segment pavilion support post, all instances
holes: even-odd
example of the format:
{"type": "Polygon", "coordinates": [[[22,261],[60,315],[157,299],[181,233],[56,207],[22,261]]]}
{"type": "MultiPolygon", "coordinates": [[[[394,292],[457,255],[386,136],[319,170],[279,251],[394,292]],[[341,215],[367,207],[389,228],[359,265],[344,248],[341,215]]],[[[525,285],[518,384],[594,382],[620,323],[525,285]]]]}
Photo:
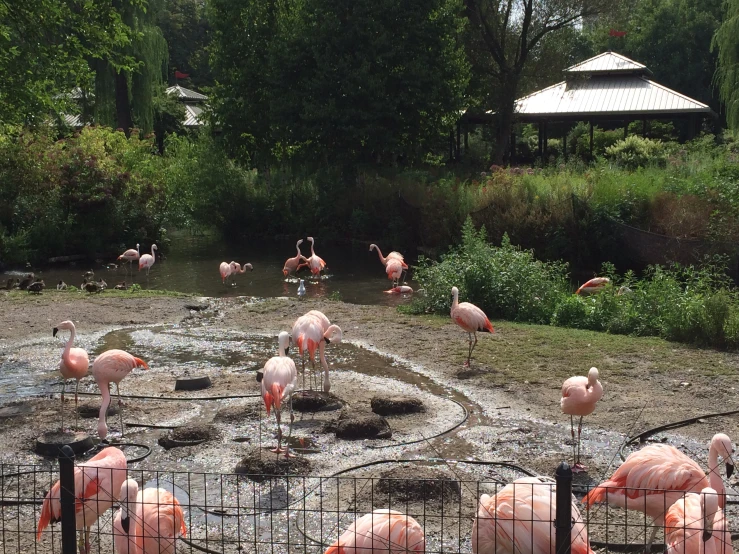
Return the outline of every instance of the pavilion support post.
{"type": "Polygon", "coordinates": [[[512,130],[510,140],[510,164],[514,163],[516,154],[516,135],[515,130],[512,130]]]}
{"type": "Polygon", "coordinates": [[[642,122],[642,135],[645,139],[647,135],[647,120],[645,117],[642,122]]]}
{"type": "Polygon", "coordinates": [[[540,158],[543,159],[543,133],[544,129],[543,126],[543,122],[539,122],[538,127],[538,153],[540,158]]]}
{"type": "Polygon", "coordinates": [[[449,133],[449,160],[450,162],[454,160],[454,132],[452,128],[449,133]]]}
{"type": "Polygon", "coordinates": [[[468,148],[469,148],[468,144],[469,130],[469,126],[466,124],[464,127],[464,156],[468,155],[468,148]]]}
{"type": "Polygon", "coordinates": [[[543,126],[543,136],[542,140],[543,146],[543,160],[542,158],[543,163],[546,163],[548,152],[548,123],[544,121],[543,126]]]}
{"type": "Polygon", "coordinates": [[[627,138],[628,134],[628,129],[629,123],[630,122],[626,121],[624,123],[624,140],[627,138]]]}
{"type": "Polygon", "coordinates": [[[562,147],[563,157],[566,164],[568,158],[567,145],[567,133],[565,132],[562,139],[562,147]]]}
{"type": "Polygon", "coordinates": [[[590,156],[591,160],[593,158],[594,144],[594,134],[593,123],[591,119],[589,122],[589,148],[590,156]]]}

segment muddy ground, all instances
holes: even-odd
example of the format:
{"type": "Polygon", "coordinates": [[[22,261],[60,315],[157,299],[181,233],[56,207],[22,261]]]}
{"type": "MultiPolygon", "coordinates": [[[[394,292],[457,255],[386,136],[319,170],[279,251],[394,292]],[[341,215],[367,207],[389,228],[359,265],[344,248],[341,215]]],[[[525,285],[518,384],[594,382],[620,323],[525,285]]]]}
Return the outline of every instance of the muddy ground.
{"type": "MultiPolygon", "coordinates": [[[[571,456],[569,420],[558,410],[562,379],[598,366],[606,394],[583,426],[583,459],[590,471],[575,480],[583,485],[598,482],[619,463],[618,450],[625,437],[665,423],[712,412],[738,409],[739,355],[695,349],[662,341],[495,322],[496,334],[481,336],[471,369],[464,367],[466,336],[446,317],[401,315],[396,309],[321,301],[235,299],[70,297],[51,293],[38,298],[0,297],[0,355],[10,360],[7,367],[23,365],[49,383],[58,378],[53,370],[61,342],[51,340],[51,327],[67,318],[76,322],[82,346],[94,353],[113,347],[123,348],[150,362],[150,372],[134,371],[121,385],[123,395],[165,396],[175,400],[125,399],[123,408],[124,420],[131,425],[124,440],[152,448],[150,457],[131,466],[145,481],[152,478],[154,468],[164,471],[198,503],[239,513],[244,501],[254,509],[268,497],[270,503],[288,502],[297,488],[303,487],[302,517],[287,524],[322,535],[313,547],[345,528],[354,514],[379,506],[427,514],[429,529],[437,529],[439,549],[469,551],[469,524],[477,496],[524,474],[514,469],[466,464],[465,460],[510,461],[540,475],[552,475],[557,463],[571,456]],[[386,417],[393,437],[358,441],[337,439],[334,430],[339,411],[296,413],[290,445],[308,462],[302,469],[307,475],[331,475],[342,469],[349,481],[335,481],[336,495],[316,493],[313,482],[293,484],[293,491],[272,491],[273,484],[255,484],[236,499],[222,490],[248,486],[227,476],[198,485],[179,471],[230,473],[246,456],[275,456],[265,450],[277,440],[274,416],[266,419],[254,372],[274,353],[278,331],[289,330],[295,318],[313,308],[322,311],[344,330],[344,342],[327,347],[332,389],[348,409],[368,413],[372,396],[392,393],[420,397],[426,412],[386,417]],[[431,498],[404,489],[393,497],[383,479],[430,478],[428,471],[459,483],[431,498]],[[203,392],[174,391],[175,378],[209,375],[214,385],[203,392]],[[400,465],[378,461],[399,459],[455,458],[463,463],[434,463],[431,470],[411,461],[400,465]],[[171,440],[198,442],[190,430],[206,428],[205,442],[171,448],[171,440]],[[454,506],[455,514],[433,524],[439,501],[454,506]],[[377,464],[358,470],[350,469],[361,463],[377,464]],[[216,401],[203,397],[240,396],[216,401]]],[[[5,463],[49,463],[31,452],[36,435],[58,428],[59,397],[46,385],[46,395],[23,394],[24,415],[0,419],[0,437],[5,447],[0,456],[5,463]]],[[[705,465],[708,439],[717,431],[739,438],[736,416],[712,419],[658,436],[682,448],[705,465]]],[[[235,550],[233,523],[222,517],[212,529],[211,513],[203,510],[191,523],[192,534],[220,543],[221,551],[235,550]]],[[[620,520],[599,532],[612,534],[629,522],[620,539],[643,542],[642,518],[620,520]]],[[[97,390],[90,377],[82,381],[82,402],[96,410],[97,390]]],[[[120,439],[118,415],[109,415],[112,440],[120,439]]],[[[96,437],[95,417],[80,420],[82,429],[96,437]]],[[[39,496],[24,483],[17,494],[39,496]]],[[[143,451],[137,447],[125,448],[129,459],[143,451]]],[[[67,418],[73,414],[72,395],[67,394],[67,418]]],[[[236,527],[247,525],[237,517],[236,527]]]]}

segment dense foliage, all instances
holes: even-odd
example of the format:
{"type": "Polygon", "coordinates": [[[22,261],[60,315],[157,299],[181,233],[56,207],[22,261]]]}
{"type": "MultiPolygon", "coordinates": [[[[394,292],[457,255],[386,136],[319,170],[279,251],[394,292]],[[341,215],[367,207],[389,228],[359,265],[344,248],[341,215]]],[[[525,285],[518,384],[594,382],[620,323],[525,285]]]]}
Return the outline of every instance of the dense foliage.
{"type": "Polygon", "coordinates": [[[739,132],[739,0],[727,0],[725,3],[726,11],[723,21],[715,37],[715,47],[718,52],[719,64],[717,79],[721,98],[726,108],[726,116],[729,126],[735,131],[739,132]]]}
{"type": "Polygon", "coordinates": [[[611,277],[611,283],[603,292],[590,296],[574,296],[565,265],[558,263],[547,263],[536,260],[532,252],[513,246],[506,236],[499,248],[487,242],[485,230],[476,231],[470,219],[463,226],[461,245],[453,248],[437,263],[421,260],[415,274],[425,293],[417,298],[410,310],[420,312],[448,313],[451,305],[451,287],[458,286],[461,300],[472,302],[484,310],[489,317],[517,321],[644,336],[659,336],[669,340],[723,348],[739,349],[739,295],[727,277],[720,259],[709,261],[700,267],[674,265],[670,267],[651,266],[640,280],[629,271],[623,278],[617,275],[613,266],[606,263],[599,275],[611,277]]]}

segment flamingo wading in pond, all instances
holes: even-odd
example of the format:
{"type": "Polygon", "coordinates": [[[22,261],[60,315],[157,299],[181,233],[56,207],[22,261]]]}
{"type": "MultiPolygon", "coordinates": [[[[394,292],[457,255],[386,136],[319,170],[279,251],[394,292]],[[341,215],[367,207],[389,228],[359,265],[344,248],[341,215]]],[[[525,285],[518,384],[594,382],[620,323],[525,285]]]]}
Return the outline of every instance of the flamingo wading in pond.
{"type": "Polygon", "coordinates": [[[477,343],[477,338],[476,334],[478,331],[485,332],[494,333],[493,326],[483,311],[473,304],[466,302],[459,303],[458,298],[459,292],[457,287],[452,287],[452,292],[453,300],[451,310],[451,317],[455,322],[459,326],[468,333],[469,339],[469,347],[468,358],[465,365],[469,366],[471,362],[471,355],[477,343]]]}
{"type": "Polygon", "coordinates": [[[288,456],[289,446],[282,450],[281,445],[282,440],[281,421],[282,404],[288,399],[290,403],[290,433],[294,419],[292,408],[292,395],[297,386],[297,370],[294,362],[288,355],[290,335],[283,330],[278,336],[279,355],[271,358],[265,363],[261,385],[261,392],[268,416],[274,407],[278,428],[278,443],[276,449],[271,450],[277,454],[282,453],[288,456]]]}
{"type": "Polygon", "coordinates": [[[326,550],[324,554],[396,554],[423,553],[426,549],[425,536],[422,528],[416,520],[412,517],[393,510],[383,509],[378,509],[359,518],[326,550]]]}
{"type": "Polygon", "coordinates": [[[122,350],[112,349],[102,353],[93,361],[92,374],[101,391],[102,402],[99,414],[98,431],[100,439],[105,439],[108,433],[107,420],[107,411],[111,400],[110,395],[110,383],[115,384],[119,402],[119,411],[121,431],[121,435],[124,435],[122,407],[119,384],[134,368],[140,367],[148,371],[149,367],[146,362],[122,350]]]}
{"type": "Polygon", "coordinates": [[[172,554],[176,552],[175,543],[177,538],[184,536],[187,532],[183,510],[179,502],[170,492],[160,488],[147,488],[140,492],[137,482],[128,478],[121,487],[120,500],[121,509],[117,512],[113,524],[113,530],[115,549],[120,554],[172,554]]]}
{"type": "MultiPolygon", "coordinates": [[[[525,477],[514,481],[507,485],[492,496],[483,493],[479,501],[477,514],[472,527],[472,553],[477,554],[550,554],[555,551],[555,531],[554,524],[556,513],[556,488],[554,480],[546,477],[525,477]]],[[[572,554],[593,554],[589,541],[586,527],[572,497],[572,525],[570,544],[572,554]]]]}
{"type": "Polygon", "coordinates": [[[78,425],[78,390],[80,380],[88,374],[89,364],[89,357],[86,351],[82,348],[72,347],[76,334],[76,328],[72,321],[67,320],[62,322],[52,330],[54,338],[60,330],[70,330],[70,337],[64,348],[59,365],[59,370],[63,378],[61,397],[61,428],[63,433],[64,394],[66,385],[68,379],[76,379],[75,398],[75,429],[78,425]]]}
{"type": "Polygon", "coordinates": [[[376,249],[380,261],[385,267],[388,278],[393,281],[393,287],[398,286],[402,275],[408,268],[407,264],[405,264],[403,255],[395,251],[389,253],[387,257],[383,257],[381,250],[377,245],[371,244],[369,248],[370,252],[376,249]]]}
{"type": "Polygon", "coordinates": [[[733,454],[734,448],[728,436],[724,434],[716,434],[711,440],[708,459],[709,474],[708,478],[700,466],[693,460],[672,446],[664,444],[649,445],[636,452],[631,453],[624,462],[609,479],[599,485],[586,494],[582,501],[588,508],[596,503],[603,503],[644,512],[654,520],[653,530],[648,545],[653,544],[659,526],[663,523],[666,509],[684,496],[685,492],[700,492],[703,488],[712,487],[719,495],[719,506],[723,508],[725,504],[725,488],[718,470],[718,457],[722,458],[726,467],[727,478],[732,475],[734,467],[733,454]]]}
{"type": "MultiPolygon", "coordinates": [[[[89,536],[91,527],[105,511],[109,509],[118,499],[122,484],[126,478],[127,462],[122,451],[114,447],[107,447],[87,462],[79,464],[74,470],[76,529],[85,532],[79,539],[80,554],[88,554],[90,550],[89,536]]],[[[40,540],[43,530],[51,523],[60,521],[63,516],[60,496],[61,484],[58,480],[46,495],[42,507],[37,529],[37,541],[40,540]]]]}
{"type": "Polygon", "coordinates": [[[584,471],[585,467],[580,462],[580,452],[582,420],[584,415],[590,415],[594,410],[597,402],[602,398],[603,388],[598,378],[598,369],[592,366],[587,377],[575,376],[567,379],[563,384],[561,391],[561,408],[562,412],[571,416],[571,430],[573,445],[573,456],[575,460],[572,470],[576,472],[584,471]],[[580,416],[577,439],[577,453],[575,457],[574,416],[580,416]]]}
{"type": "Polygon", "coordinates": [[[151,268],[155,262],[155,251],[159,248],[157,248],[156,244],[152,244],[151,250],[151,254],[145,254],[140,257],[139,262],[139,272],[142,268],[146,268],[147,277],[151,268]]]}
{"type": "Polygon", "coordinates": [[[317,277],[319,276],[321,271],[326,268],[326,263],[322,258],[315,254],[314,247],[314,237],[307,237],[307,239],[311,244],[311,256],[307,260],[308,266],[312,274],[317,277]]]}
{"type": "Polygon", "coordinates": [[[304,239],[297,240],[296,247],[297,252],[296,256],[287,259],[282,270],[285,277],[287,277],[292,273],[296,273],[302,267],[308,267],[308,259],[303,256],[300,250],[300,246],[304,239]]]}
{"type": "Polygon", "coordinates": [[[127,261],[129,264],[129,269],[132,269],[132,262],[140,260],[140,246],[137,242],[136,249],[129,249],[119,256],[118,255],[118,260],[127,261]]]}

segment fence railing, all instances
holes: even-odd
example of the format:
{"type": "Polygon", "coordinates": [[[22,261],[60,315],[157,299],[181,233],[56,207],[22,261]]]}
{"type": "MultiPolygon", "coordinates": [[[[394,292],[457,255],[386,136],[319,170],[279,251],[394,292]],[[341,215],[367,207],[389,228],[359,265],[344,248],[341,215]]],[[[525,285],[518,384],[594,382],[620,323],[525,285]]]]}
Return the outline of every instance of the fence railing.
{"type": "MultiPolygon", "coordinates": [[[[413,518],[423,530],[426,543],[402,542],[375,529],[375,551],[393,553],[424,551],[429,554],[476,553],[481,554],[514,553],[587,554],[586,545],[604,552],[643,551],[654,528],[664,530],[664,521],[652,522],[652,518],[636,510],[646,508],[646,491],[628,490],[628,510],[604,504],[585,509],[572,495],[572,473],[564,463],[556,470],[554,479],[517,481],[509,486],[495,479],[481,480],[414,478],[410,469],[407,478],[364,476],[266,476],[129,469],[126,477],[136,480],[141,490],[154,486],[170,491],[181,505],[186,532],[174,541],[165,539],[172,536],[164,524],[148,522],[148,536],[162,539],[161,551],[150,546],[145,552],[311,554],[323,553],[343,535],[357,519],[378,509],[390,509],[413,518]],[[495,496],[508,499],[497,505],[491,500],[495,496]]],[[[73,459],[61,457],[58,471],[40,466],[0,464],[0,552],[5,553],[45,553],[74,554],[78,552],[77,526],[83,527],[78,513],[89,499],[76,495],[73,459]],[[36,532],[44,497],[58,478],[60,483],[61,525],[51,523],[37,540],[36,532]]],[[[113,521],[121,502],[116,502],[93,523],[91,520],[90,553],[114,553],[113,521]]],[[[685,520],[683,532],[686,547],[679,554],[699,554],[692,549],[694,534],[704,532],[704,521],[685,520]]],[[[341,539],[345,554],[368,554],[351,548],[346,535],[341,539]]],[[[362,536],[358,526],[353,530],[358,544],[362,536]]],[[[100,474],[101,481],[111,477],[100,474]]]]}

